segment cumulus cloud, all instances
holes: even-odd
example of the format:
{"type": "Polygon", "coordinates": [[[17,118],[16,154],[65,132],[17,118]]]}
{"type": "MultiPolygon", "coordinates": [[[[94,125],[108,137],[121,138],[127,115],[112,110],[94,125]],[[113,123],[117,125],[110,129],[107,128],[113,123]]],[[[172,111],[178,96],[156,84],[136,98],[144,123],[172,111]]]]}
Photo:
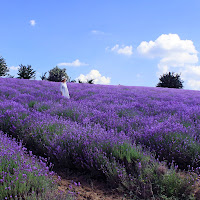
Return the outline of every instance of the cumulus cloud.
{"type": "Polygon", "coordinates": [[[66,62],[62,63],[59,63],[58,66],[68,66],[75,67],[84,66],[88,65],[88,64],[80,62],[79,59],[76,59],[76,60],[70,63],[66,62]]]}
{"type": "MultiPolygon", "coordinates": [[[[117,43],[115,46],[111,48],[111,51],[118,53],[116,54],[121,54],[129,56],[133,54],[132,49],[132,45],[128,46],[124,46],[120,47],[117,43]]],[[[108,48],[107,46],[106,51],[108,48]]]]}
{"type": "Polygon", "coordinates": [[[171,71],[173,71],[177,73],[181,73],[184,80],[186,84],[186,86],[192,89],[196,89],[196,87],[194,87],[194,83],[195,79],[200,78],[200,66],[196,65],[198,61],[198,53],[192,41],[190,40],[183,40],[176,34],[162,34],[162,35],[158,37],[155,41],[144,41],[137,47],[137,51],[142,55],[149,58],[159,58],[160,60],[158,64],[158,70],[157,75],[159,76],[164,73],[171,71]]]}
{"type": "Polygon", "coordinates": [[[189,85],[192,89],[196,90],[200,90],[200,81],[198,80],[188,80],[188,87],[189,85]]]}
{"type": "Polygon", "coordinates": [[[94,80],[94,84],[105,84],[105,85],[110,83],[111,78],[109,77],[102,76],[98,70],[91,70],[90,73],[86,74],[88,75],[79,74],[81,75],[77,78],[75,79],[78,80],[79,80],[83,82],[87,82],[87,80],[91,80],[92,79],[94,80]]]}
{"type": "Polygon", "coordinates": [[[36,21],[34,20],[30,20],[29,22],[31,26],[35,26],[36,25],[36,21]]]}
{"type": "MultiPolygon", "coordinates": [[[[187,55],[187,61],[191,61],[197,53],[197,52],[193,43],[191,40],[181,40],[179,36],[176,34],[162,34],[162,35],[158,37],[155,41],[148,41],[150,42],[143,41],[137,48],[138,52],[148,57],[154,58],[157,57],[166,58],[169,60],[174,60],[174,55],[176,54],[180,55],[182,54],[187,55]]],[[[184,56],[181,57],[184,58],[184,56]]]]}
{"type": "Polygon", "coordinates": [[[8,70],[17,71],[18,71],[19,67],[20,66],[14,67],[16,66],[12,66],[8,68],[10,69],[8,70]]]}

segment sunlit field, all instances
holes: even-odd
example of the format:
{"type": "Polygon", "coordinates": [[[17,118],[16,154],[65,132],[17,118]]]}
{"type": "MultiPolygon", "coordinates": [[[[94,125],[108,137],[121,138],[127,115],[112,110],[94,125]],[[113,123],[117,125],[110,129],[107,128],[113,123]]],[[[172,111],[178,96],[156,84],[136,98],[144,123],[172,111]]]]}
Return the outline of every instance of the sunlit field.
{"type": "Polygon", "coordinates": [[[183,200],[194,199],[198,177],[200,162],[200,95],[199,91],[144,87],[111,86],[77,83],[67,83],[71,99],[66,99],[60,95],[59,83],[44,81],[11,79],[7,78],[0,78],[0,128],[1,132],[0,137],[0,191],[2,199],[8,198],[13,199],[33,192],[42,193],[42,187],[36,188],[30,184],[26,187],[19,184],[24,182],[24,177],[38,181],[42,185],[47,184],[50,179],[49,170],[44,162],[45,167],[37,164],[39,156],[50,159],[56,169],[68,169],[90,174],[94,177],[103,179],[110,188],[114,188],[129,195],[133,199],[179,199],[183,200]],[[23,157],[25,163],[33,163],[28,166],[29,172],[18,172],[18,167],[24,169],[24,164],[20,165],[17,160],[23,154],[10,155],[12,151],[16,152],[15,148],[23,148],[15,146],[20,139],[27,150],[32,152],[27,158],[23,157]],[[17,176],[21,178],[21,182],[17,182],[19,189],[13,186],[13,193],[3,190],[12,186],[16,181],[17,176]],[[42,174],[33,179],[31,173],[42,174]],[[7,139],[10,135],[17,140],[7,139]],[[6,179],[5,172],[11,177],[6,179]]]}

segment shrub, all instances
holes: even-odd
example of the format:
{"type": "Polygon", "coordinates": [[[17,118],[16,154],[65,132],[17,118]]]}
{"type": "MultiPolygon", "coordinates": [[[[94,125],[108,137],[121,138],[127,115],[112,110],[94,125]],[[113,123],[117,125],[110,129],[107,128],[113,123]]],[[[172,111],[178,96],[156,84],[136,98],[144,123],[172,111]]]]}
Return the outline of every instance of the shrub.
{"type": "Polygon", "coordinates": [[[180,78],[180,75],[179,74],[175,74],[170,72],[168,73],[164,74],[159,78],[160,82],[157,85],[157,87],[161,87],[174,88],[179,88],[177,89],[183,88],[183,82],[180,78]]]}

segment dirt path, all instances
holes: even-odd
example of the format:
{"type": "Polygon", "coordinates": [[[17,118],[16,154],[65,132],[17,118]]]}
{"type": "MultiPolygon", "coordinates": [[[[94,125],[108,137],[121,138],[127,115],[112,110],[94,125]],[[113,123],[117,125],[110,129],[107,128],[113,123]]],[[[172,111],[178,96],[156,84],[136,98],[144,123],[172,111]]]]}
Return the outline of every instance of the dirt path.
{"type": "MultiPolygon", "coordinates": [[[[130,198],[126,198],[124,194],[120,194],[117,190],[113,190],[107,187],[106,188],[106,183],[101,180],[96,180],[89,178],[86,175],[70,173],[66,173],[60,172],[59,175],[61,176],[61,180],[59,181],[59,185],[58,189],[63,192],[66,193],[71,192],[76,195],[76,200],[130,200],[130,198]]],[[[200,200],[200,175],[195,185],[195,188],[194,195],[197,200],[200,200]]],[[[157,200],[161,200],[156,198],[157,199],[153,198],[151,199],[157,200]]]]}
{"type": "Polygon", "coordinates": [[[87,179],[86,176],[71,174],[73,175],[67,175],[63,173],[59,173],[60,176],[62,177],[59,183],[59,187],[57,188],[61,191],[66,192],[70,191],[74,193],[76,195],[77,199],[78,200],[126,200],[125,196],[123,194],[119,194],[116,190],[112,190],[106,187],[105,183],[95,180],[87,179]]]}

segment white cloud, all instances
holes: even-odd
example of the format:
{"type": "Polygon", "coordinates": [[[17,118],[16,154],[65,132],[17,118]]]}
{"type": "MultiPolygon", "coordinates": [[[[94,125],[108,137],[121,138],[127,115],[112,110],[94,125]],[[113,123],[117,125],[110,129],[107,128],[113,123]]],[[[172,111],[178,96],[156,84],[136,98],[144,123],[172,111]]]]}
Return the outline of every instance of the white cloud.
{"type": "Polygon", "coordinates": [[[17,71],[18,71],[19,67],[20,66],[14,67],[16,66],[12,66],[8,68],[10,69],[8,70],[17,71]]]}
{"type": "Polygon", "coordinates": [[[36,21],[34,20],[30,20],[29,22],[31,26],[35,26],[36,25],[36,21]]]}
{"type": "Polygon", "coordinates": [[[76,60],[70,63],[64,62],[66,63],[59,63],[58,66],[70,66],[75,67],[84,66],[88,65],[88,64],[80,62],[77,58],[76,60]]]}
{"type": "Polygon", "coordinates": [[[149,58],[159,58],[160,60],[158,64],[158,70],[157,75],[159,76],[164,73],[171,71],[178,73],[181,73],[181,77],[185,82],[187,87],[191,89],[195,89],[194,82],[198,83],[198,81],[197,81],[200,77],[200,66],[195,66],[198,62],[198,53],[192,41],[190,40],[181,40],[179,36],[176,34],[162,34],[162,35],[158,37],[155,41],[150,41],[148,42],[144,41],[137,47],[137,51],[142,55],[149,58]]]}
{"type": "MultiPolygon", "coordinates": [[[[197,54],[197,52],[193,43],[191,40],[181,40],[179,36],[176,34],[162,34],[162,35],[158,37],[155,41],[148,41],[150,42],[143,41],[137,48],[138,52],[144,55],[145,56],[153,58],[158,57],[165,58],[167,57],[170,61],[171,55],[173,60],[173,55],[177,54],[177,52],[180,56],[182,54],[180,53],[187,54],[188,57],[192,56],[192,60],[194,58],[193,56],[197,54]]],[[[188,60],[190,60],[189,57],[188,60]]]]}
{"type": "Polygon", "coordinates": [[[194,75],[194,74],[199,77],[198,78],[200,77],[200,66],[196,66],[192,65],[193,66],[186,66],[185,71],[187,71],[187,75],[191,75],[189,74],[194,75]]]}
{"type": "Polygon", "coordinates": [[[188,84],[189,87],[195,90],[200,90],[200,81],[198,80],[188,80],[187,84],[188,84]]]}
{"type": "MultiPolygon", "coordinates": [[[[116,52],[118,54],[128,55],[129,56],[133,54],[132,49],[132,45],[128,46],[122,46],[121,49],[117,43],[112,49],[111,47],[111,51],[116,52]]],[[[106,50],[108,49],[107,47],[106,50]]]]}
{"type": "Polygon", "coordinates": [[[7,67],[9,68],[9,72],[8,72],[10,75],[16,77],[14,76],[19,76],[17,75],[18,71],[18,69],[21,67],[17,66],[16,67],[14,66],[10,66],[12,67],[7,67]]]}
{"type": "Polygon", "coordinates": [[[103,35],[106,34],[102,31],[96,30],[92,30],[91,33],[95,35],[103,35]]]}
{"type": "Polygon", "coordinates": [[[78,80],[79,80],[83,82],[87,82],[87,80],[89,80],[93,79],[95,84],[105,84],[105,85],[110,83],[111,78],[109,77],[102,76],[98,70],[91,70],[89,74],[85,75],[81,74],[78,78],[75,79],[78,80]]]}
{"type": "Polygon", "coordinates": [[[197,90],[197,89],[200,90],[199,84],[200,76],[200,66],[198,65],[186,65],[182,70],[181,76],[182,78],[185,82],[186,87],[189,88],[197,90]]]}

